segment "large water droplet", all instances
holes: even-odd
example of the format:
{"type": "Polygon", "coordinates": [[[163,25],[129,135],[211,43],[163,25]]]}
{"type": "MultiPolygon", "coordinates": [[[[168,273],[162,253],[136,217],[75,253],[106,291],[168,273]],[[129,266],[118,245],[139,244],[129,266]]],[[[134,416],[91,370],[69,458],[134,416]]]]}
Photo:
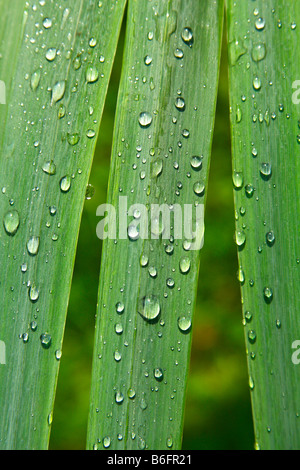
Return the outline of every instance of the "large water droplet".
{"type": "Polygon", "coordinates": [[[140,299],[138,307],[138,311],[141,316],[146,320],[149,321],[153,320],[157,318],[160,312],[160,305],[158,300],[156,296],[151,294],[140,299]]]}
{"type": "Polygon", "coordinates": [[[181,35],[183,42],[189,46],[190,47],[192,47],[194,39],[193,38],[193,33],[190,27],[185,27],[182,31],[181,35]]]}
{"type": "Polygon", "coordinates": [[[14,211],[10,211],[6,213],[3,220],[3,224],[6,232],[8,235],[13,236],[15,235],[19,227],[20,221],[19,214],[15,209],[14,211]]]}
{"type": "Polygon", "coordinates": [[[150,126],[152,122],[152,117],[150,113],[148,112],[141,112],[138,118],[139,123],[141,127],[146,128],[150,126]]]}
{"type": "Polygon", "coordinates": [[[184,316],[180,316],[177,321],[178,326],[179,330],[183,333],[187,333],[189,332],[191,328],[191,324],[192,324],[190,319],[184,316]]]}
{"type": "Polygon", "coordinates": [[[40,238],[37,236],[33,236],[31,237],[30,237],[27,243],[27,249],[29,254],[33,256],[37,255],[37,254],[39,250],[40,238]]]}

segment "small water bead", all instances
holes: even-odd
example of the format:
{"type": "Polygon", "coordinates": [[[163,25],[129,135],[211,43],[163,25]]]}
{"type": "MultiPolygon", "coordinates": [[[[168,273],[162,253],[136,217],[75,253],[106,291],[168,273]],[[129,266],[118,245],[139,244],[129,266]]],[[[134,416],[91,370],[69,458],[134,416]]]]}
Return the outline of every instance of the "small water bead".
{"type": "Polygon", "coordinates": [[[270,178],[272,174],[272,170],[271,165],[270,163],[262,163],[260,167],[260,172],[262,176],[268,179],[270,178]]]}
{"type": "Polygon", "coordinates": [[[50,62],[54,60],[56,56],[57,51],[56,48],[49,48],[46,53],[46,59],[50,62]]]}
{"type": "Polygon", "coordinates": [[[36,331],[37,329],[37,323],[36,321],[32,321],[30,325],[30,327],[32,331],[36,331]]]}
{"type": "Polygon", "coordinates": [[[237,270],[237,279],[242,285],[245,281],[245,276],[244,272],[242,268],[239,268],[238,272],[237,270]]]}
{"type": "Polygon", "coordinates": [[[250,375],[249,380],[249,387],[251,391],[254,390],[255,386],[255,384],[253,379],[250,375]]]}
{"type": "Polygon", "coordinates": [[[40,81],[40,70],[37,70],[31,75],[30,84],[32,91],[34,91],[38,88],[40,81]]]}
{"type": "Polygon", "coordinates": [[[173,445],[173,441],[171,436],[169,436],[166,441],[166,444],[168,448],[171,448],[173,445]]]}
{"type": "Polygon", "coordinates": [[[88,129],[86,133],[86,136],[91,139],[91,138],[95,137],[96,133],[95,130],[91,129],[88,129]]]}
{"type": "Polygon", "coordinates": [[[79,70],[80,69],[82,64],[81,60],[81,56],[80,55],[76,55],[78,56],[74,57],[73,62],[73,67],[75,71],[79,70]]]}
{"type": "Polygon", "coordinates": [[[52,105],[59,101],[63,98],[65,91],[66,84],[65,80],[61,80],[61,81],[56,82],[54,86],[53,86],[51,98],[51,105],[52,105]]]}
{"type": "Polygon", "coordinates": [[[103,447],[105,448],[109,448],[111,444],[111,438],[108,436],[107,436],[103,438],[103,447]]]}
{"type": "Polygon", "coordinates": [[[263,291],[264,298],[267,303],[270,303],[272,301],[273,297],[273,292],[272,288],[268,287],[265,287],[263,291]]]}
{"type": "Polygon", "coordinates": [[[140,257],[140,266],[142,267],[146,267],[148,265],[149,259],[147,255],[142,254],[140,257]]]}
{"type": "Polygon", "coordinates": [[[40,337],[41,344],[44,349],[49,349],[51,345],[52,341],[52,340],[51,336],[47,333],[43,333],[40,337]]]}
{"type": "Polygon", "coordinates": [[[115,400],[117,404],[121,404],[124,400],[124,395],[119,391],[115,393],[115,400]]]}
{"type": "Polygon", "coordinates": [[[255,28],[259,31],[263,30],[265,27],[265,20],[262,18],[260,17],[255,20],[255,28]]]}
{"type": "Polygon", "coordinates": [[[51,160],[44,163],[42,169],[45,173],[51,175],[55,175],[56,173],[56,166],[52,159],[51,160]]]}
{"type": "Polygon", "coordinates": [[[174,53],[174,56],[178,59],[182,59],[184,57],[184,53],[183,53],[182,49],[177,48],[174,53]]]}
{"type": "Polygon", "coordinates": [[[190,27],[185,27],[182,31],[181,35],[183,42],[189,46],[190,47],[192,47],[194,39],[193,38],[193,33],[190,27]]]}
{"type": "Polygon", "coordinates": [[[89,42],[89,46],[92,48],[93,48],[97,45],[97,41],[96,38],[92,38],[94,37],[90,38],[89,42]]]}
{"type": "Polygon", "coordinates": [[[99,60],[100,63],[104,63],[105,61],[105,57],[102,55],[100,55],[99,60]]]}
{"type": "Polygon", "coordinates": [[[198,182],[196,182],[193,186],[194,193],[198,196],[203,196],[205,191],[205,187],[204,183],[198,182]]]}
{"type": "Polygon", "coordinates": [[[28,293],[30,301],[33,303],[37,302],[39,298],[39,289],[33,284],[34,285],[30,286],[28,293]]]}
{"type": "Polygon", "coordinates": [[[80,139],[80,135],[77,133],[67,133],[67,140],[69,144],[70,145],[72,146],[77,145],[80,139]]]}
{"type": "Polygon", "coordinates": [[[235,239],[236,245],[240,247],[244,245],[246,240],[246,236],[244,231],[242,230],[237,230],[235,233],[235,239]]]}
{"type": "Polygon", "coordinates": [[[246,311],[244,315],[245,319],[247,323],[250,323],[252,319],[252,315],[251,312],[247,311],[246,311]]]}
{"type": "Polygon", "coordinates": [[[258,152],[256,148],[255,147],[251,150],[253,151],[251,152],[253,157],[256,158],[258,154],[258,152]]]}
{"type": "Polygon", "coordinates": [[[119,335],[121,335],[123,332],[123,327],[120,323],[116,323],[118,324],[115,324],[115,332],[119,335]]]}
{"type": "Polygon", "coordinates": [[[152,294],[150,294],[140,299],[138,307],[138,312],[145,320],[150,321],[155,320],[158,316],[160,313],[160,305],[158,300],[156,296],[152,294]]]}
{"type": "Polygon", "coordinates": [[[248,333],[248,339],[251,344],[254,344],[256,341],[256,334],[254,330],[250,330],[248,333]]]}
{"type": "Polygon", "coordinates": [[[174,289],[175,283],[174,279],[170,278],[169,277],[166,281],[166,285],[170,288],[172,289],[173,287],[174,289]]]}
{"type": "Polygon", "coordinates": [[[151,266],[150,266],[148,270],[150,276],[153,278],[157,277],[157,269],[155,267],[151,266]]]}
{"type": "Polygon", "coordinates": [[[134,399],[136,395],[136,393],[134,389],[131,388],[129,389],[127,394],[129,399],[134,399]]]}
{"type": "Polygon", "coordinates": [[[180,271],[182,274],[186,274],[190,271],[191,263],[190,259],[187,257],[182,257],[180,260],[179,265],[180,271]]]}
{"type": "Polygon", "coordinates": [[[146,55],[144,59],[144,63],[147,67],[148,66],[152,63],[152,57],[148,55],[146,55]]]}
{"type": "Polygon", "coordinates": [[[39,250],[40,238],[37,236],[34,236],[30,237],[27,243],[27,249],[28,253],[32,256],[36,256],[39,250]]]}
{"type": "Polygon", "coordinates": [[[243,185],[243,173],[239,171],[234,171],[232,176],[233,184],[236,189],[240,189],[243,185]]]}
{"type": "Polygon", "coordinates": [[[153,178],[157,177],[162,173],[163,167],[163,162],[161,158],[157,158],[154,162],[151,162],[151,177],[153,178]]]}
{"type": "Polygon", "coordinates": [[[141,112],[139,115],[138,119],[139,123],[142,128],[146,128],[150,126],[152,122],[152,117],[150,113],[148,112],[141,112]]]}
{"type": "Polygon", "coordinates": [[[281,329],[281,322],[278,318],[276,321],[276,325],[277,329],[281,329]]]}
{"type": "Polygon", "coordinates": [[[256,76],[253,80],[253,88],[257,91],[261,89],[261,80],[257,77],[256,76]]]}
{"type": "Polygon", "coordinates": [[[60,190],[64,193],[68,192],[70,190],[71,184],[71,180],[70,176],[64,176],[60,181],[60,190]]]}
{"type": "Polygon", "coordinates": [[[271,231],[266,234],[266,241],[269,246],[273,246],[273,245],[275,242],[275,235],[273,231],[271,231]]]}
{"type": "Polygon", "coordinates": [[[249,197],[249,198],[253,196],[254,192],[254,189],[252,185],[251,184],[247,184],[245,187],[245,192],[247,197],[249,197]]]}
{"type": "Polygon", "coordinates": [[[55,352],[55,357],[57,361],[61,361],[60,360],[62,356],[62,351],[59,349],[58,348],[55,352]]]}
{"type": "Polygon", "coordinates": [[[190,163],[193,170],[197,171],[201,170],[202,166],[202,157],[198,156],[192,156],[191,159],[190,163]]]}
{"type": "Polygon", "coordinates": [[[25,263],[23,263],[20,268],[22,273],[25,273],[27,270],[27,264],[25,263]]]}
{"type": "Polygon", "coordinates": [[[85,75],[87,84],[88,83],[93,83],[97,82],[97,81],[99,77],[99,73],[97,69],[93,66],[89,66],[86,70],[86,75],[85,75]]]}
{"type": "Polygon", "coordinates": [[[122,358],[122,357],[119,351],[117,349],[114,353],[114,358],[116,362],[120,362],[122,358]]]}
{"type": "Polygon", "coordinates": [[[123,303],[124,302],[118,302],[115,307],[116,308],[116,312],[119,314],[123,314],[125,307],[123,303]]]}
{"type": "Polygon", "coordinates": [[[185,316],[180,316],[177,321],[178,326],[179,330],[183,333],[187,333],[190,331],[192,323],[191,322],[190,318],[189,318],[185,316]]]}
{"type": "Polygon", "coordinates": [[[175,106],[177,109],[178,110],[182,112],[185,110],[185,100],[181,97],[177,97],[175,101],[175,106]]]}
{"type": "Polygon", "coordinates": [[[54,216],[56,214],[57,210],[58,209],[54,206],[50,206],[49,208],[49,212],[51,216],[54,216]]]}
{"type": "Polygon", "coordinates": [[[161,368],[155,368],[153,372],[154,377],[158,382],[159,380],[159,382],[163,380],[163,372],[161,368]]]}
{"type": "Polygon", "coordinates": [[[61,119],[65,116],[66,110],[65,106],[62,104],[60,104],[58,110],[58,119],[61,119]]]}
{"type": "Polygon", "coordinates": [[[13,236],[15,235],[18,229],[20,224],[20,219],[19,214],[15,209],[14,211],[10,211],[6,213],[3,219],[3,223],[4,227],[5,230],[8,235],[13,236]]]}
{"type": "Polygon", "coordinates": [[[253,61],[258,62],[264,59],[266,55],[266,47],[264,43],[257,43],[253,45],[252,49],[251,54],[253,61]]]}
{"type": "Polygon", "coordinates": [[[187,139],[188,137],[189,139],[190,133],[188,129],[183,129],[182,132],[182,136],[187,139]]]}
{"type": "Polygon", "coordinates": [[[140,234],[139,233],[139,228],[136,224],[132,223],[130,223],[127,230],[128,234],[128,238],[132,241],[134,241],[138,240],[140,234]]]}
{"type": "Polygon", "coordinates": [[[48,29],[52,27],[52,22],[51,18],[44,18],[43,23],[43,27],[46,29],[48,29]]]}
{"type": "Polygon", "coordinates": [[[27,343],[29,341],[29,337],[28,333],[23,333],[22,336],[23,343],[27,343]]]}

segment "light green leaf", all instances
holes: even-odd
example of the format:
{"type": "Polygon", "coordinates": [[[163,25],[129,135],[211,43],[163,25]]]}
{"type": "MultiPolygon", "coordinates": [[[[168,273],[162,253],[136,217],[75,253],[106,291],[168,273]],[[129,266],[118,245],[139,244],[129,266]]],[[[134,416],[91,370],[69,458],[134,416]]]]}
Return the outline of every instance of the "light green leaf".
{"type": "MultiPolygon", "coordinates": [[[[199,262],[199,251],[191,250],[185,239],[175,238],[173,227],[171,237],[164,239],[167,234],[167,226],[151,225],[152,233],[158,235],[158,239],[143,239],[141,229],[146,214],[139,208],[142,213],[133,212],[139,225],[140,234],[132,225],[123,240],[119,232],[104,241],[101,270],[99,301],[95,345],[87,448],[104,449],[179,449],[181,444],[184,403],[191,341],[190,326],[194,311],[199,262]]],[[[191,204],[195,215],[195,205],[203,206],[206,194],[215,108],[223,16],[223,1],[205,2],[172,0],[156,2],[130,0],[129,5],[125,54],[116,117],[108,200],[117,210],[117,226],[133,204],[142,204],[148,208],[149,220],[151,204],[179,205],[183,212],[184,204],[191,204]],[[127,196],[127,209],[120,206],[119,196],[127,196]]],[[[113,211],[108,209],[113,220],[113,211]]]]}

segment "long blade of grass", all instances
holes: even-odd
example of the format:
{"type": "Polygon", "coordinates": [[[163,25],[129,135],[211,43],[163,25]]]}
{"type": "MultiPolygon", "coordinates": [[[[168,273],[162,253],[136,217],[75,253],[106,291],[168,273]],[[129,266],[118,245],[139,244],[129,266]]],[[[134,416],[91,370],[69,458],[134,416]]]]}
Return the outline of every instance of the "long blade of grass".
{"type": "Polygon", "coordinates": [[[299,124],[299,91],[300,67],[299,42],[300,6],[298,2],[272,1],[238,2],[228,0],[227,4],[230,69],[229,67],[231,112],[234,192],[236,213],[236,241],[238,246],[239,274],[241,285],[244,324],[256,439],[256,448],[267,449],[300,449],[300,381],[297,348],[300,344],[299,299],[300,274],[299,199],[300,195],[299,124]]]}
{"type": "Polygon", "coordinates": [[[46,448],[48,443],[59,363],[79,226],[92,159],[125,4],[125,0],[105,2],[74,0],[69,8],[64,2],[0,1],[0,79],[6,83],[6,105],[1,104],[0,149],[1,154],[0,197],[1,228],[0,233],[0,263],[1,267],[0,328],[1,352],[0,379],[0,447],[12,449],[33,448],[46,448]]]}
{"type": "MultiPolygon", "coordinates": [[[[123,240],[119,232],[111,239],[105,239],[103,249],[95,343],[87,447],[103,449],[177,449],[181,446],[184,403],[191,341],[190,324],[194,310],[200,252],[189,250],[189,243],[174,237],[174,231],[168,239],[163,239],[165,227],[153,225],[148,240],[138,235],[131,225],[123,240]],[[159,239],[149,239],[155,233],[159,239]]],[[[127,210],[119,206],[119,196],[126,196],[128,209],[135,204],[145,204],[150,211],[151,204],[191,205],[204,204],[208,174],[216,98],[223,15],[223,0],[210,2],[170,0],[158,3],[130,0],[129,7],[124,61],[117,109],[109,187],[108,202],[117,209],[117,227],[127,210]]],[[[134,214],[139,221],[139,214],[136,210],[134,214]]]]}

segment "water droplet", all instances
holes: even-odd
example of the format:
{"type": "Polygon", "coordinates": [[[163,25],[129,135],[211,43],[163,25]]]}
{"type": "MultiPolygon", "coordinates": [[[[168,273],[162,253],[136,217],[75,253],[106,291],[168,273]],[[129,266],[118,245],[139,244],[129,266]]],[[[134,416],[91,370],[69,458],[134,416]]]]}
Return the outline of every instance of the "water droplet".
{"type": "Polygon", "coordinates": [[[244,245],[246,240],[246,236],[243,230],[237,230],[235,233],[235,241],[237,245],[238,246],[240,247],[244,245]]]}
{"type": "Polygon", "coordinates": [[[198,196],[203,196],[205,191],[205,187],[204,183],[198,182],[196,182],[193,186],[194,193],[198,196]]]}
{"type": "Polygon", "coordinates": [[[166,444],[168,448],[171,448],[173,445],[173,441],[171,436],[169,436],[166,441],[166,444]]]}
{"type": "Polygon", "coordinates": [[[53,85],[51,100],[51,105],[55,104],[57,102],[63,98],[65,91],[66,84],[65,80],[63,80],[55,83],[54,87],[53,85]]]}
{"type": "Polygon", "coordinates": [[[115,332],[119,335],[123,333],[123,328],[121,324],[120,323],[116,323],[115,326],[115,332]]]}
{"type": "Polygon", "coordinates": [[[34,303],[38,301],[39,297],[39,289],[33,284],[34,285],[30,286],[28,293],[30,301],[34,303]]]}
{"type": "Polygon", "coordinates": [[[150,321],[155,320],[158,316],[160,313],[160,305],[158,300],[156,296],[151,294],[140,299],[138,307],[138,312],[145,320],[150,321]]]}
{"type": "Polygon", "coordinates": [[[272,288],[268,287],[265,287],[263,291],[264,298],[267,303],[270,303],[272,301],[273,297],[273,292],[272,288]]]}
{"type": "Polygon", "coordinates": [[[150,126],[152,122],[152,117],[150,113],[148,112],[141,112],[138,119],[139,123],[141,127],[146,128],[150,126]]]}
{"type": "Polygon", "coordinates": [[[182,257],[180,260],[179,264],[180,272],[183,274],[187,274],[190,270],[191,263],[189,258],[187,257],[182,257]]]}
{"type": "Polygon", "coordinates": [[[59,349],[55,351],[55,357],[58,362],[61,358],[62,356],[62,351],[59,349]]]}
{"type": "Polygon", "coordinates": [[[234,171],[232,176],[233,184],[236,189],[240,189],[243,185],[243,173],[239,171],[234,171]]]}
{"type": "Polygon", "coordinates": [[[184,316],[180,316],[177,321],[178,326],[179,330],[183,333],[187,333],[191,330],[191,326],[192,324],[190,319],[184,316]]]}
{"type": "Polygon", "coordinates": [[[146,66],[149,66],[152,62],[152,57],[148,55],[146,55],[144,59],[144,62],[146,66]]]}
{"type": "Polygon", "coordinates": [[[256,76],[253,80],[253,88],[258,91],[259,90],[261,89],[261,80],[257,77],[256,76]]]}
{"type": "Polygon", "coordinates": [[[128,236],[131,241],[136,241],[139,237],[139,226],[134,223],[130,223],[128,227],[128,236]]]}
{"type": "Polygon", "coordinates": [[[32,91],[34,91],[38,88],[40,81],[40,70],[36,70],[31,76],[30,84],[32,91]]]}
{"type": "Polygon", "coordinates": [[[254,330],[250,330],[248,333],[248,339],[251,344],[254,344],[256,341],[256,334],[254,330]]]}
{"type": "Polygon", "coordinates": [[[192,47],[194,39],[193,38],[193,33],[190,27],[185,27],[182,31],[181,35],[183,42],[189,46],[190,47],[192,47]]]}
{"type": "Polygon", "coordinates": [[[254,189],[252,185],[251,184],[247,184],[245,187],[245,192],[247,197],[249,197],[249,198],[253,196],[254,192],[254,189]]]}
{"type": "Polygon", "coordinates": [[[65,193],[69,191],[71,186],[71,178],[68,176],[64,176],[60,181],[60,187],[61,191],[65,193]]]}
{"type": "Polygon", "coordinates": [[[178,59],[182,59],[184,57],[184,53],[183,53],[182,49],[177,48],[174,53],[174,56],[178,59]]]}
{"type": "Polygon", "coordinates": [[[114,358],[116,362],[120,362],[122,358],[121,354],[117,349],[114,353],[114,358]]]}
{"type": "Polygon", "coordinates": [[[107,436],[103,438],[103,447],[105,448],[109,448],[111,444],[111,440],[109,436],[107,436]]]}
{"type": "Polygon", "coordinates": [[[20,221],[19,214],[15,209],[14,211],[10,211],[5,214],[3,221],[4,228],[7,234],[11,236],[15,235],[19,227],[20,221]]]}
{"type": "Polygon", "coordinates": [[[42,170],[46,173],[50,175],[52,175],[56,174],[56,166],[52,159],[49,161],[45,162],[43,165],[42,170]]]}
{"type": "Polygon", "coordinates": [[[86,200],[90,200],[94,195],[95,194],[95,190],[94,186],[93,186],[90,184],[88,184],[86,188],[85,197],[86,200]]]}
{"type": "Polygon", "coordinates": [[[255,20],[255,28],[260,31],[264,29],[265,25],[265,20],[262,18],[260,17],[255,20]]]}
{"type": "Polygon", "coordinates": [[[56,48],[49,48],[46,53],[46,59],[50,62],[54,60],[56,56],[57,51],[56,48]]]}
{"type": "Polygon", "coordinates": [[[98,80],[99,76],[99,73],[95,67],[91,66],[89,66],[86,71],[86,81],[89,83],[94,83],[98,80]]]}
{"type": "Polygon", "coordinates": [[[115,307],[116,307],[116,311],[118,314],[122,314],[124,311],[124,307],[125,309],[123,302],[118,302],[115,307]]]}
{"type": "Polygon", "coordinates": [[[193,170],[197,171],[201,170],[202,166],[202,157],[198,156],[192,156],[191,159],[190,163],[193,170]]]}
{"type": "Polygon", "coordinates": [[[80,135],[77,133],[67,133],[67,140],[69,144],[69,145],[73,146],[77,145],[80,139],[80,135]]]}
{"type": "Polygon", "coordinates": [[[121,404],[124,400],[124,395],[119,391],[115,393],[115,400],[117,404],[121,404]]]}
{"type": "Polygon", "coordinates": [[[51,18],[44,18],[43,22],[43,26],[46,30],[47,29],[51,28],[52,24],[52,22],[51,18]]]}
{"type": "Polygon", "coordinates": [[[185,100],[181,97],[177,97],[175,101],[175,106],[179,111],[183,112],[185,109],[185,100]]]}
{"type": "Polygon", "coordinates": [[[260,172],[263,178],[268,179],[270,178],[272,174],[272,170],[271,165],[270,163],[262,163],[260,167],[260,172]]]}
{"type": "Polygon", "coordinates": [[[162,172],[163,168],[163,162],[161,158],[157,158],[154,162],[151,162],[151,177],[156,178],[154,177],[158,177],[162,172]]]}
{"type": "Polygon", "coordinates": [[[39,250],[40,238],[37,236],[33,236],[31,237],[30,237],[27,243],[27,250],[29,254],[33,256],[37,255],[37,254],[39,250]]]}
{"type": "Polygon", "coordinates": [[[136,395],[136,393],[134,389],[130,388],[128,391],[128,398],[130,399],[134,399],[136,395]]]}
{"type": "Polygon", "coordinates": [[[255,62],[258,62],[264,59],[266,55],[266,47],[264,43],[256,43],[258,44],[254,44],[251,52],[252,58],[255,62]]]}
{"type": "Polygon", "coordinates": [[[154,376],[154,378],[158,381],[162,381],[163,379],[163,372],[161,368],[155,368],[153,372],[154,376]]]}
{"type": "Polygon", "coordinates": [[[266,241],[269,246],[273,246],[273,245],[275,242],[275,235],[273,231],[271,231],[266,234],[266,241]]]}

